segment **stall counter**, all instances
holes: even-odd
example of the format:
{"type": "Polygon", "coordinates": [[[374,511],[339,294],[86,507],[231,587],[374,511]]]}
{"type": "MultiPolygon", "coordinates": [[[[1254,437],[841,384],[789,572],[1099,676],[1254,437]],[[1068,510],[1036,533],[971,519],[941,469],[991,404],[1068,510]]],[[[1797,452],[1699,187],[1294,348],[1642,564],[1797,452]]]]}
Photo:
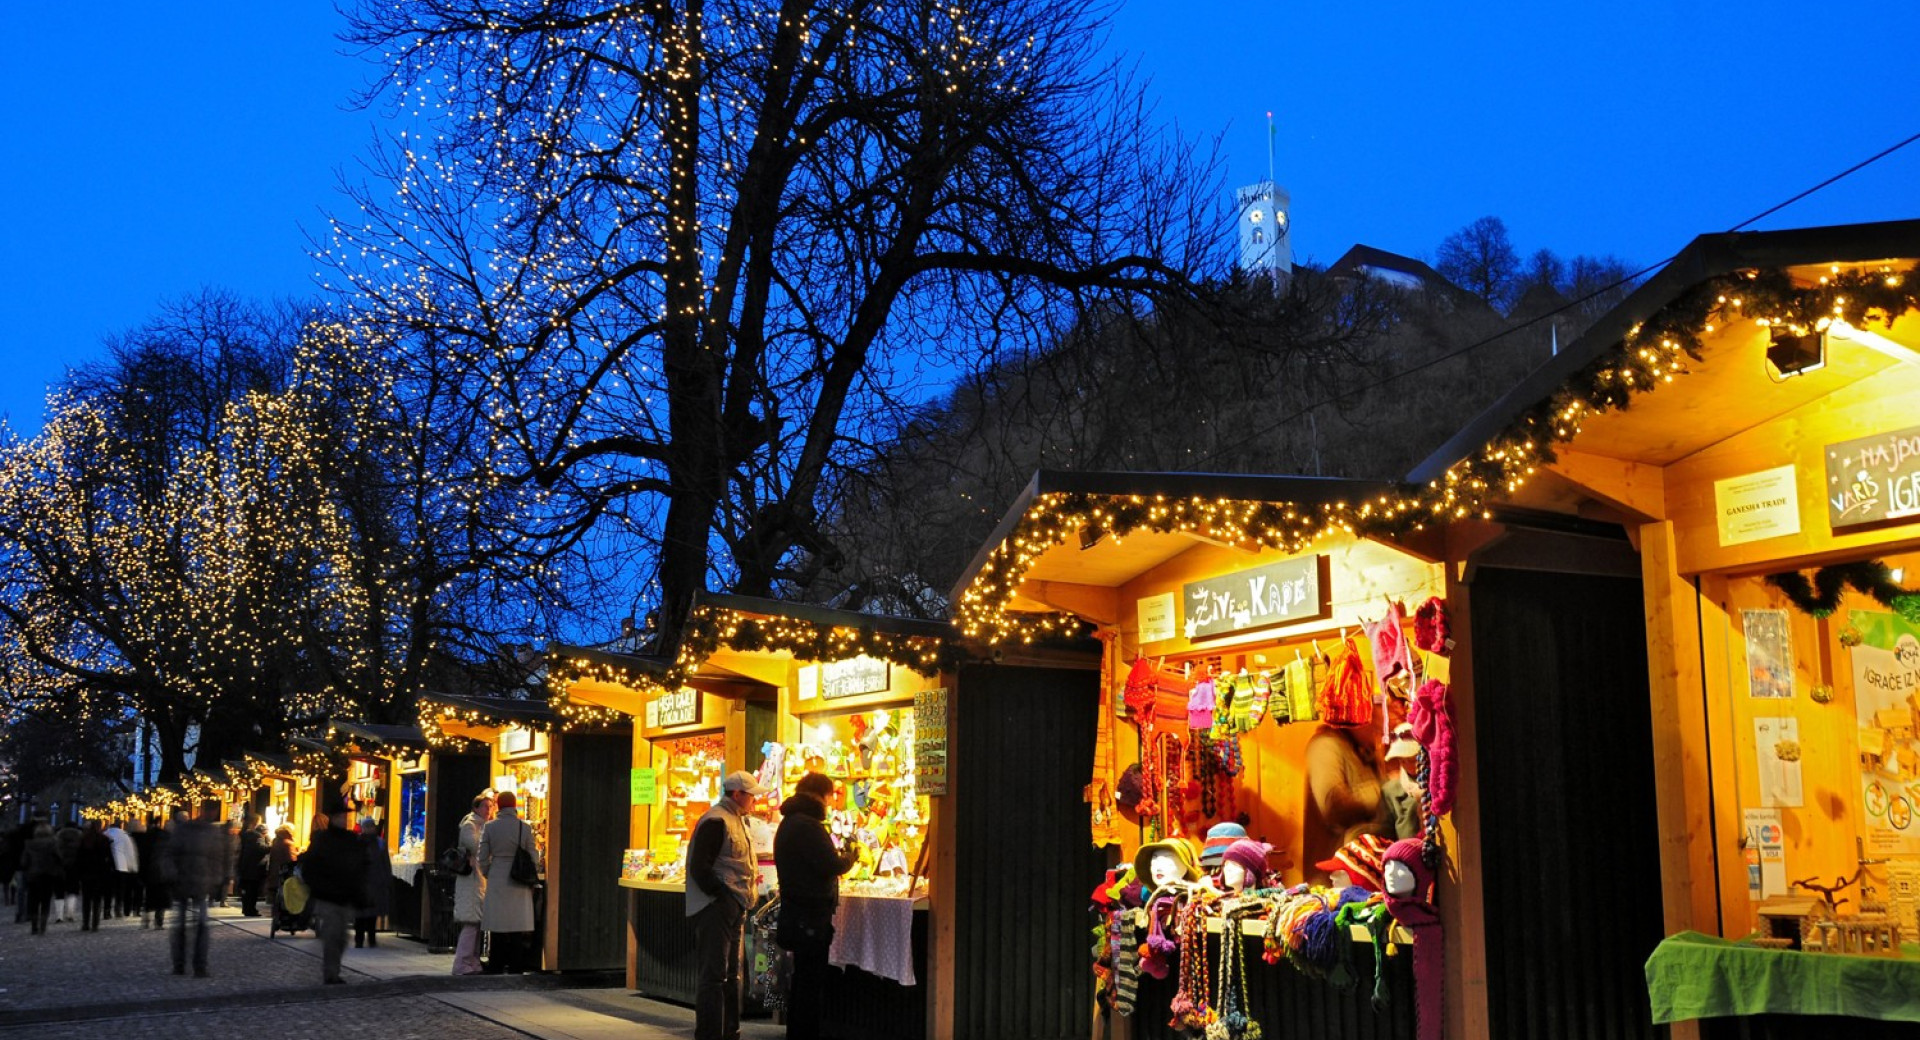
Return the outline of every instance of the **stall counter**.
{"type": "Polygon", "coordinates": [[[1659,944],[1645,966],[1655,1024],[1698,1018],[1775,1014],[1824,1015],[1888,1021],[1920,1021],[1920,948],[1907,943],[1903,957],[1864,956],[1768,949],[1691,931],[1670,936],[1659,944]]]}

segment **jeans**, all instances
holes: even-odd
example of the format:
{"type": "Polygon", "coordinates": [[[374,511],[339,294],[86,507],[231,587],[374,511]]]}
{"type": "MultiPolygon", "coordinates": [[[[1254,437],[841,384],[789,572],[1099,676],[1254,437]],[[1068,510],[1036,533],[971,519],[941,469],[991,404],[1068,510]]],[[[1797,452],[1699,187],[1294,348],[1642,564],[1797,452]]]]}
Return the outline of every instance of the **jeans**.
{"type": "Polygon", "coordinates": [[[187,931],[191,927],[194,931],[192,966],[196,975],[203,975],[207,972],[209,932],[208,901],[204,895],[177,897],[175,904],[175,917],[171,939],[172,965],[175,973],[183,973],[186,962],[187,931]]]}
{"type": "Polygon", "coordinates": [[[354,914],[354,909],[347,905],[312,899],[310,903],[316,933],[322,942],[323,983],[342,981],[341,964],[347,939],[348,925],[354,914]]]}
{"type": "Polygon", "coordinates": [[[743,982],[741,969],[745,911],[730,895],[725,894],[693,916],[697,978],[695,1040],[735,1040],[739,1037],[743,982]]]}

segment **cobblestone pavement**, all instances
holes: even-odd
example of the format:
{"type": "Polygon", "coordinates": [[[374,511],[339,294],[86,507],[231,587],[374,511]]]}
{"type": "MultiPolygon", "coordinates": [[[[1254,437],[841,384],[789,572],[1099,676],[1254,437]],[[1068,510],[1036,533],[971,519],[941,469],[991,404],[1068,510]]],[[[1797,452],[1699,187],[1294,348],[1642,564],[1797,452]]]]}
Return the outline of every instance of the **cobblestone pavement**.
{"type": "Polygon", "coordinates": [[[221,1007],[200,1011],[139,1014],[103,1020],[62,1023],[43,1023],[11,1028],[0,1026],[0,1038],[7,1040],[86,1040],[186,1040],[267,1037],[277,1040],[339,1040],[344,1037],[390,1040],[523,1040],[531,1034],[495,1023],[430,996],[390,996],[380,999],[340,999],[274,1007],[221,1007]]]}
{"type": "MultiPolygon", "coordinates": [[[[158,1001],[182,998],[209,998],[310,986],[319,989],[320,973],[317,958],[298,947],[319,945],[309,933],[285,943],[266,940],[218,920],[210,926],[209,979],[171,975],[170,932],[142,929],[135,918],[106,921],[99,932],[82,932],[76,923],[50,925],[45,935],[32,936],[27,925],[12,923],[11,907],[0,919],[0,1023],[12,1010],[158,1001]]],[[[347,958],[348,978],[353,979],[351,949],[347,958]]]]}

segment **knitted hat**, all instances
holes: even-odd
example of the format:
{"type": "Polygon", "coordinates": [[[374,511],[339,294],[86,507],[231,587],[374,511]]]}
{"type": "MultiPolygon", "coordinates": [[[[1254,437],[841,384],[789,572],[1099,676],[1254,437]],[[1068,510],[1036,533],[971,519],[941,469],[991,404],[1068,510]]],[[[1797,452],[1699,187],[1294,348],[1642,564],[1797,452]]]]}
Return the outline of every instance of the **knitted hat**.
{"type": "Polygon", "coordinates": [[[1241,839],[1235,841],[1226,848],[1223,855],[1223,862],[1237,863],[1246,870],[1251,877],[1258,879],[1268,872],[1268,856],[1271,847],[1263,842],[1247,839],[1241,839]]]}
{"type": "Polygon", "coordinates": [[[1135,875],[1146,885],[1152,886],[1151,861],[1155,852],[1164,851],[1171,852],[1182,866],[1182,878],[1189,881],[1198,880],[1202,873],[1191,844],[1182,839],[1172,838],[1143,845],[1136,854],[1134,861],[1135,875]]]}
{"type": "Polygon", "coordinates": [[[1450,652],[1450,631],[1444,601],[1437,597],[1431,597],[1417,608],[1415,615],[1415,644],[1419,649],[1444,656],[1450,652]]]}
{"type": "MultiPolygon", "coordinates": [[[[1394,896],[1389,893],[1388,904],[1390,910],[1394,910],[1396,904],[1431,904],[1434,892],[1434,873],[1426,864],[1423,855],[1423,842],[1416,837],[1397,841],[1386,848],[1382,861],[1383,871],[1385,863],[1400,863],[1409,869],[1414,877],[1415,885],[1413,891],[1403,896],[1394,896]]],[[[1394,916],[1399,920],[1402,914],[1395,910],[1394,916]]]]}
{"type": "Polygon", "coordinates": [[[1370,834],[1364,834],[1351,840],[1330,858],[1316,863],[1316,867],[1330,875],[1336,871],[1346,871],[1352,884],[1373,891],[1382,891],[1384,883],[1382,875],[1384,855],[1389,846],[1385,838],[1370,834]]]}
{"type": "Polygon", "coordinates": [[[1201,866],[1209,871],[1217,869],[1222,865],[1224,852],[1233,842],[1249,837],[1243,825],[1233,822],[1221,822],[1208,829],[1198,860],[1201,866]]]}

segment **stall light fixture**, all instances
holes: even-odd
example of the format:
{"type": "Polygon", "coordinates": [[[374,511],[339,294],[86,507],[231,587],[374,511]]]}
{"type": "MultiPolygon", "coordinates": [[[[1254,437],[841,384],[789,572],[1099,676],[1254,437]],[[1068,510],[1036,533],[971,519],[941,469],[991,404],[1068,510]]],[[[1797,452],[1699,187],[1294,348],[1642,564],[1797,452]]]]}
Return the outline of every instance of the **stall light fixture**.
{"type": "Polygon", "coordinates": [[[1799,335],[1789,326],[1777,325],[1770,328],[1770,343],[1766,351],[1767,362],[1780,378],[1804,374],[1824,368],[1826,363],[1826,349],[1825,334],[1817,331],[1799,335]]]}
{"type": "Polygon", "coordinates": [[[1828,324],[1826,332],[1830,336],[1871,349],[1897,361],[1912,365],[1920,366],[1920,350],[1873,331],[1858,328],[1845,321],[1835,320],[1828,324]]]}

